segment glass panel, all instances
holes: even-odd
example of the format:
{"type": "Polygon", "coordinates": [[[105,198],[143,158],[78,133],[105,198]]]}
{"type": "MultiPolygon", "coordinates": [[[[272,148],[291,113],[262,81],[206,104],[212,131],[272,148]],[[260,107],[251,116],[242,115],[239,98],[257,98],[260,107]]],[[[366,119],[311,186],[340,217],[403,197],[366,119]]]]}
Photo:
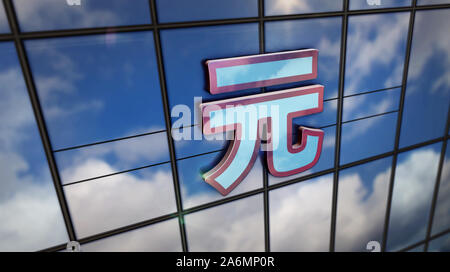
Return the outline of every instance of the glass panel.
{"type": "Polygon", "coordinates": [[[170,161],[166,133],[164,132],[144,136],[80,148],[55,153],[62,182],[64,184],[70,183],[93,178],[150,165],[170,161]],[[96,168],[90,167],[91,163],[100,166],[96,168]]]}
{"type": "Polygon", "coordinates": [[[448,32],[450,28],[450,9],[444,9],[440,10],[420,11],[416,13],[408,77],[408,82],[406,92],[401,131],[400,146],[404,147],[436,138],[441,137],[445,134],[445,128],[450,101],[450,44],[448,32]]]}
{"type": "Polygon", "coordinates": [[[0,33],[5,33],[10,32],[9,26],[7,18],[5,11],[4,6],[2,1],[0,1],[0,33]]]}
{"type": "MultiPolygon", "coordinates": [[[[189,208],[217,200],[223,199],[223,196],[213,187],[202,179],[202,174],[211,169],[221,160],[226,151],[218,152],[183,160],[177,161],[183,204],[183,208],[189,208]]],[[[239,194],[260,188],[263,186],[263,171],[261,161],[264,157],[260,154],[251,170],[246,177],[227,197],[239,194]]]]}
{"type": "Polygon", "coordinates": [[[156,2],[158,13],[158,20],[163,23],[168,22],[194,21],[201,20],[226,19],[232,18],[253,17],[258,17],[258,0],[229,0],[225,1],[221,0],[192,0],[188,1],[182,0],[156,0],[156,2]]]}
{"type": "MultiPolygon", "coordinates": [[[[323,101],[323,111],[320,113],[308,115],[293,119],[294,126],[303,126],[317,128],[328,126],[336,124],[337,112],[337,100],[333,100],[329,101],[323,101]]],[[[299,138],[294,138],[297,139],[299,138]]]]}
{"type": "Polygon", "coordinates": [[[340,163],[343,165],[355,161],[392,151],[394,148],[395,135],[397,123],[397,112],[383,115],[366,119],[344,123],[342,126],[342,133],[341,154],[340,163]]]}
{"type": "Polygon", "coordinates": [[[270,239],[272,251],[329,251],[332,198],[333,176],[334,175],[330,174],[271,191],[269,192],[270,214],[270,239]]]}
{"type": "Polygon", "coordinates": [[[436,178],[437,171],[440,157],[441,143],[435,144],[399,154],[396,168],[394,186],[391,205],[391,209],[387,245],[388,251],[395,251],[400,250],[425,238],[431,204],[436,178]]]}
{"type": "Polygon", "coordinates": [[[128,1],[116,0],[98,0],[94,1],[80,0],[41,0],[37,1],[21,0],[13,0],[14,5],[20,26],[21,30],[27,32],[32,31],[70,29],[93,27],[102,27],[128,25],[146,24],[151,23],[149,3],[147,0],[134,0],[132,5],[128,1]]]}
{"type": "Polygon", "coordinates": [[[388,112],[398,110],[401,92],[401,88],[394,89],[378,92],[344,98],[343,113],[343,121],[349,121],[374,115],[388,112]]]}
{"type": "Polygon", "coordinates": [[[29,40],[25,43],[38,92],[54,149],[58,149],[156,131],[164,130],[165,126],[154,47],[153,36],[151,32],[135,32],[129,33],[98,35],[36,40],[29,40]]]}
{"type": "Polygon", "coordinates": [[[264,251],[264,224],[263,201],[263,195],[258,195],[239,200],[234,201],[230,203],[207,209],[202,211],[186,215],[185,220],[188,243],[190,251],[264,251]]]}
{"type": "Polygon", "coordinates": [[[31,251],[43,249],[67,242],[68,238],[65,226],[44,152],[40,136],[38,131],[20,66],[17,57],[15,48],[13,43],[0,43],[0,178],[0,251],[31,251]]]}
{"type": "Polygon", "coordinates": [[[334,11],[338,11],[342,10],[343,6],[342,0],[265,0],[265,16],[280,15],[293,14],[310,13],[321,12],[334,11]]]}
{"type": "Polygon", "coordinates": [[[411,0],[350,0],[350,10],[367,9],[388,8],[394,7],[398,7],[411,6],[411,0]]]}
{"type": "Polygon", "coordinates": [[[419,245],[421,246],[414,247],[414,248],[407,251],[408,252],[424,252],[424,245],[419,245]]]}
{"type": "MultiPolygon", "coordinates": [[[[241,96],[252,93],[259,92],[261,89],[253,89],[236,92],[215,95],[211,95],[207,90],[207,73],[205,62],[207,60],[257,54],[259,53],[259,45],[258,24],[254,23],[250,24],[245,24],[214,26],[179,29],[171,29],[161,31],[161,39],[168,94],[173,117],[179,117],[178,114],[174,116],[175,106],[180,104],[190,109],[182,116],[187,120],[182,124],[175,127],[188,126],[192,124],[198,124],[198,120],[194,120],[194,109],[198,111],[198,103],[193,99],[196,97],[203,97],[204,102],[214,100],[218,100],[235,96],[241,96]]],[[[180,118],[172,118],[173,122],[177,121],[180,118]]]]}
{"type": "Polygon", "coordinates": [[[432,235],[439,233],[446,230],[450,228],[450,141],[447,141],[447,145],[444,163],[441,174],[439,190],[438,196],[436,204],[435,213],[433,218],[432,235]]]}
{"type": "Polygon", "coordinates": [[[363,92],[399,86],[402,84],[402,79],[409,22],[409,13],[404,12],[402,13],[396,13],[350,16],[349,21],[348,30],[346,64],[345,83],[344,95],[348,95],[363,92]]]}
{"type": "Polygon", "coordinates": [[[418,0],[417,3],[419,5],[425,5],[442,4],[446,4],[450,3],[450,0],[418,0]]]}
{"type": "Polygon", "coordinates": [[[336,251],[358,251],[367,252],[366,246],[369,241],[376,241],[381,244],[383,235],[390,176],[392,161],[392,157],[386,158],[340,171],[338,191],[338,195],[336,233],[336,251]]]}
{"type": "MultiPolygon", "coordinates": [[[[176,211],[173,183],[170,164],[164,164],[164,165],[152,167],[89,181],[66,186],[64,188],[76,232],[78,237],[84,237],[121,227],[167,214],[176,211]]],[[[102,166],[95,163],[90,163],[86,168],[97,168],[102,166]]]]}
{"type": "Polygon", "coordinates": [[[149,226],[130,231],[109,237],[90,243],[81,245],[81,250],[84,252],[152,252],[156,251],[163,252],[179,252],[182,250],[180,233],[177,218],[159,223],[153,224],[149,226]]]}
{"type": "Polygon", "coordinates": [[[339,75],[340,43],[341,41],[341,18],[327,18],[300,20],[296,20],[269,22],[265,23],[265,47],[267,52],[274,52],[290,50],[307,49],[319,49],[318,64],[318,75],[317,79],[288,84],[285,84],[267,88],[269,90],[276,90],[285,89],[291,87],[303,86],[313,84],[321,84],[325,86],[324,95],[324,99],[337,98],[339,75]]]}
{"type": "Polygon", "coordinates": [[[450,234],[446,234],[446,235],[440,237],[429,242],[428,252],[450,252],[450,234]]]}

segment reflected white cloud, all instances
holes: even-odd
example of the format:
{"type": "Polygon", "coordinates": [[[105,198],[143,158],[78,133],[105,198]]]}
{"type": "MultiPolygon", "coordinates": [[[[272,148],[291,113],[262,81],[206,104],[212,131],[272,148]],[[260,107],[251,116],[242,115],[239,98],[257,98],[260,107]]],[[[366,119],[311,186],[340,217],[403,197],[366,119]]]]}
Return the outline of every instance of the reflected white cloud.
{"type": "Polygon", "coordinates": [[[436,234],[442,231],[444,231],[450,228],[450,160],[449,147],[447,147],[447,157],[443,166],[440,182],[439,193],[436,205],[432,229],[432,234],[436,234]]]}

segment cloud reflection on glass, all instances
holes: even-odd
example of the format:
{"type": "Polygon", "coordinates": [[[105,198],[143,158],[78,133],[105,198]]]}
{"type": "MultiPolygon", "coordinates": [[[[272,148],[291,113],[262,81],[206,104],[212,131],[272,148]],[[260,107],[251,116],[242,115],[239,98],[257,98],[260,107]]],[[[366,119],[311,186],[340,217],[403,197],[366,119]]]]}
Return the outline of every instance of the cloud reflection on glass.
{"type": "Polygon", "coordinates": [[[342,10],[343,6],[342,0],[264,0],[265,2],[264,9],[265,7],[265,16],[282,15],[296,14],[309,13],[324,12],[333,11],[338,11],[342,10]]]}
{"type": "Polygon", "coordinates": [[[0,33],[8,33],[10,32],[9,25],[6,14],[4,8],[3,2],[1,0],[0,3],[0,33]]]}
{"type": "Polygon", "coordinates": [[[413,0],[350,0],[350,7],[349,5],[350,10],[371,9],[385,8],[400,7],[404,7],[411,6],[411,1],[413,0]]]}
{"type": "Polygon", "coordinates": [[[447,140],[447,145],[445,157],[440,179],[440,183],[434,216],[433,219],[432,231],[432,235],[439,233],[446,230],[450,228],[450,142],[447,140]]]}

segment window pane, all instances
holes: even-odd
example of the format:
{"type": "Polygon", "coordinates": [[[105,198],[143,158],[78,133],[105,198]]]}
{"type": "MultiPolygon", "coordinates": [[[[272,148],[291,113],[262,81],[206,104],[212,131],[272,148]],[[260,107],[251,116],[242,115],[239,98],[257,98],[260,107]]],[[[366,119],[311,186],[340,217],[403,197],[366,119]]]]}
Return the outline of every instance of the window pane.
{"type": "Polygon", "coordinates": [[[425,5],[442,4],[446,4],[450,3],[450,0],[418,0],[417,3],[419,5],[425,5]]]}
{"type": "Polygon", "coordinates": [[[432,234],[436,234],[446,230],[450,228],[450,141],[447,141],[447,145],[444,163],[441,174],[439,192],[436,204],[435,213],[433,219],[432,234]]]}
{"type": "Polygon", "coordinates": [[[450,252],[450,234],[445,234],[447,235],[442,236],[431,241],[430,241],[428,249],[429,252],[450,252]]]}
{"type": "Polygon", "coordinates": [[[143,136],[80,148],[55,153],[55,155],[63,184],[65,184],[98,177],[119,172],[133,169],[159,163],[170,161],[166,132],[143,136]],[[97,164],[96,168],[91,167],[92,164],[97,164]]]}
{"type": "Polygon", "coordinates": [[[276,90],[285,89],[290,87],[303,86],[313,84],[321,84],[325,86],[324,93],[324,99],[336,98],[338,92],[341,33],[341,27],[342,19],[337,18],[324,18],[318,19],[296,20],[269,22],[265,23],[265,48],[267,52],[273,52],[313,48],[319,50],[318,65],[318,78],[314,80],[310,80],[296,83],[288,84],[267,88],[269,90],[276,90]]]}
{"type": "Polygon", "coordinates": [[[340,161],[341,165],[388,152],[393,150],[394,148],[395,135],[397,122],[397,112],[383,115],[346,123],[342,124],[342,131],[341,156],[340,161]]]}
{"type": "Polygon", "coordinates": [[[147,0],[133,0],[133,5],[129,2],[120,0],[98,0],[94,1],[76,0],[69,0],[65,1],[59,0],[41,0],[37,1],[21,0],[13,0],[21,31],[32,31],[68,29],[95,27],[117,26],[128,25],[146,24],[151,23],[149,3],[147,0]],[[68,3],[76,3],[80,1],[80,5],[71,5],[68,3]]]}
{"type": "Polygon", "coordinates": [[[346,95],[398,86],[402,85],[402,78],[409,22],[409,13],[404,12],[402,13],[396,13],[365,15],[350,16],[348,28],[345,81],[345,87],[344,94],[346,95]]]}
{"type": "Polygon", "coordinates": [[[29,40],[25,43],[34,77],[54,149],[59,149],[145,133],[163,130],[165,126],[154,47],[153,36],[151,32],[135,32],[129,33],[99,35],[37,40],[29,40]]]}
{"type": "Polygon", "coordinates": [[[0,33],[5,33],[10,32],[9,26],[7,18],[5,11],[4,6],[2,1],[0,1],[0,33]]]}
{"type": "Polygon", "coordinates": [[[414,248],[407,251],[408,252],[424,252],[424,245],[419,245],[421,246],[414,247],[414,248]]]}
{"type": "Polygon", "coordinates": [[[270,214],[270,239],[272,251],[329,251],[332,198],[333,174],[305,181],[278,189],[269,192],[270,214]]]}
{"type": "Polygon", "coordinates": [[[93,242],[81,245],[81,250],[84,252],[152,252],[156,251],[171,252],[181,252],[181,241],[179,228],[177,219],[172,219],[167,221],[166,221],[116,235],[93,242]]]}
{"type": "Polygon", "coordinates": [[[338,193],[336,236],[336,251],[367,251],[366,246],[369,241],[378,241],[381,245],[384,227],[386,207],[392,161],[392,157],[386,158],[340,171],[338,193]]]}
{"type": "MultiPolygon", "coordinates": [[[[191,124],[197,124],[199,120],[194,120],[194,109],[198,111],[198,105],[194,105],[194,97],[203,97],[204,101],[218,100],[235,96],[241,96],[252,93],[259,92],[261,89],[254,89],[217,95],[211,95],[207,90],[206,86],[207,82],[205,61],[211,59],[226,58],[246,55],[259,54],[259,45],[258,24],[253,23],[251,24],[245,24],[227,25],[165,30],[161,31],[161,39],[168,93],[171,108],[179,104],[188,106],[190,110],[187,120],[189,120],[181,126],[187,126],[191,124]]],[[[180,118],[177,117],[172,119],[174,122],[180,118]]]]}
{"type": "Polygon", "coordinates": [[[189,251],[264,251],[264,228],[263,199],[262,195],[257,195],[212,208],[186,215],[185,220],[189,251]]]}
{"type": "MultiPolygon", "coordinates": [[[[178,161],[177,161],[183,203],[183,207],[188,208],[214,201],[225,198],[213,187],[202,179],[202,174],[212,169],[223,157],[226,151],[225,149],[223,152],[218,152],[178,161]]],[[[263,173],[261,160],[264,158],[261,153],[251,170],[241,183],[229,194],[227,196],[232,196],[263,187],[263,173]]]]}
{"type": "MultiPolygon", "coordinates": [[[[84,237],[110,230],[171,213],[176,211],[173,183],[170,164],[164,164],[164,165],[152,167],[89,181],[66,186],[64,188],[74,224],[76,232],[78,237],[84,237]]],[[[94,168],[94,169],[102,166],[91,162],[87,167],[94,168]]]]}
{"type": "Polygon", "coordinates": [[[65,226],[44,152],[40,136],[38,131],[25,84],[17,57],[15,48],[13,43],[0,43],[0,178],[0,251],[31,251],[43,249],[67,242],[68,238],[65,226]]]}
{"type": "Polygon", "coordinates": [[[257,0],[229,0],[225,1],[221,0],[192,0],[188,1],[182,0],[157,0],[158,20],[163,23],[168,22],[194,21],[201,20],[226,19],[232,18],[253,17],[258,17],[258,4],[257,0]]]}
{"type": "Polygon", "coordinates": [[[425,238],[431,204],[436,178],[440,155],[441,143],[435,144],[399,154],[396,168],[393,193],[392,197],[387,246],[388,251],[400,250],[425,238]]]}
{"type": "Polygon", "coordinates": [[[342,0],[265,0],[265,16],[280,15],[293,14],[310,13],[321,12],[334,11],[338,11],[342,10],[343,6],[342,0]]]}
{"type": "Polygon", "coordinates": [[[398,7],[411,6],[411,0],[350,0],[350,10],[367,9],[387,8],[394,7],[398,7]]]}
{"type": "Polygon", "coordinates": [[[400,142],[400,146],[404,147],[443,136],[445,132],[445,128],[450,101],[450,41],[448,33],[448,29],[450,29],[450,9],[444,9],[440,10],[418,11],[416,15],[415,20],[410,62],[409,66],[408,81],[406,92],[400,142]]]}

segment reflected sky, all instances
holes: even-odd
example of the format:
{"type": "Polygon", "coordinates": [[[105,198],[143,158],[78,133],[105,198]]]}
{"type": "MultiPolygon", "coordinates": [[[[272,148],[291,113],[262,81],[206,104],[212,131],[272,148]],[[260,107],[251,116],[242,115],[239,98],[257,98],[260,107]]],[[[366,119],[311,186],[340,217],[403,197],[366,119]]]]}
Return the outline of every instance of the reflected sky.
{"type": "Polygon", "coordinates": [[[254,196],[239,200],[234,201],[230,203],[186,215],[185,219],[186,233],[189,247],[189,251],[264,251],[264,216],[263,207],[264,205],[262,193],[254,196]]]}
{"type": "Polygon", "coordinates": [[[432,235],[433,235],[446,230],[450,228],[450,141],[447,141],[447,145],[444,163],[441,174],[439,192],[436,204],[435,213],[433,218],[432,235]]]}
{"type": "Polygon", "coordinates": [[[404,147],[421,142],[444,136],[445,128],[450,102],[450,37],[447,30],[450,29],[450,9],[443,9],[441,10],[419,11],[416,13],[408,77],[401,132],[400,147],[404,147]]]}
{"type": "Polygon", "coordinates": [[[324,176],[277,189],[269,192],[270,214],[270,235],[271,251],[328,251],[329,249],[332,200],[333,174],[324,176]]]}
{"type": "Polygon", "coordinates": [[[428,224],[429,214],[439,161],[441,148],[442,143],[438,143],[399,154],[396,168],[393,193],[392,197],[390,218],[387,245],[387,250],[392,251],[400,250],[410,245],[425,239],[426,231],[428,224]]]}
{"type": "Polygon", "coordinates": [[[370,91],[398,86],[402,84],[402,78],[407,38],[409,19],[409,13],[404,12],[402,13],[396,13],[349,16],[346,62],[345,81],[344,96],[366,91],[370,91]]]}
{"type": "Polygon", "coordinates": [[[20,27],[22,31],[35,31],[48,30],[71,29],[93,27],[102,27],[128,25],[147,24],[151,22],[149,1],[145,0],[133,0],[133,5],[126,1],[118,0],[94,0],[96,1],[81,0],[81,6],[75,5],[71,6],[66,3],[69,1],[55,0],[41,0],[37,1],[21,0],[13,0],[14,5],[20,27]]]}
{"type": "Polygon", "coordinates": [[[81,250],[84,252],[162,252],[178,252],[182,251],[180,234],[177,218],[159,223],[153,224],[149,226],[130,231],[89,243],[81,245],[81,250]]]}
{"type": "MultiPolygon", "coordinates": [[[[164,164],[162,165],[143,169],[71,185],[65,186],[64,189],[74,225],[77,237],[84,237],[121,227],[171,213],[176,211],[175,199],[170,164],[164,164]]],[[[93,162],[85,166],[82,170],[88,172],[94,169],[101,167],[100,163],[93,162]]]]}
{"type": "Polygon", "coordinates": [[[10,32],[9,26],[6,15],[4,8],[3,3],[4,2],[0,1],[0,33],[5,33],[10,32]]]}
{"type": "Polygon", "coordinates": [[[134,32],[129,33],[98,35],[36,40],[29,40],[25,42],[30,63],[52,143],[54,149],[58,149],[155,131],[165,128],[157,68],[155,57],[153,37],[152,32],[134,32]]]}
{"type": "Polygon", "coordinates": [[[342,10],[343,6],[342,0],[264,0],[265,16],[280,15],[296,14],[309,13],[321,12],[334,11],[338,11],[342,10]]]}
{"type": "Polygon", "coordinates": [[[227,147],[227,139],[234,139],[232,133],[227,138],[227,134],[222,134],[220,133],[212,135],[203,135],[203,133],[200,125],[195,126],[187,127],[188,128],[176,129],[172,130],[172,135],[176,134],[180,135],[186,135],[184,138],[174,139],[175,150],[177,159],[184,158],[186,157],[224,149],[227,147]]]}
{"type": "Polygon", "coordinates": [[[433,240],[429,242],[428,252],[450,252],[450,234],[446,234],[446,235],[440,237],[433,240]]]}
{"type": "Polygon", "coordinates": [[[48,166],[24,81],[13,43],[0,43],[0,178],[0,251],[32,251],[46,248],[68,242],[68,237],[48,166]]]}
{"type": "Polygon", "coordinates": [[[224,19],[250,17],[258,17],[258,0],[229,0],[225,1],[221,0],[156,0],[156,3],[158,15],[158,20],[163,23],[170,22],[193,21],[203,20],[224,19]]]}
{"type": "Polygon", "coordinates": [[[375,5],[375,4],[370,5],[371,1],[370,0],[350,0],[350,7],[349,5],[350,10],[367,9],[387,8],[394,7],[398,7],[411,6],[411,0],[383,0],[379,1],[379,5],[375,5]]]}
{"type": "Polygon", "coordinates": [[[450,3],[450,0],[418,0],[417,3],[419,5],[424,5],[441,4],[445,4],[450,3]]]}
{"type": "Polygon", "coordinates": [[[170,161],[166,133],[163,132],[112,142],[59,152],[55,153],[57,163],[61,178],[63,184],[84,180],[118,172],[159,163],[170,161]],[[90,168],[88,172],[86,167],[93,163],[99,166],[96,168],[90,168]]]}
{"type": "Polygon", "coordinates": [[[382,159],[372,162],[340,171],[338,191],[338,198],[336,232],[336,243],[335,247],[336,251],[367,251],[366,246],[369,241],[382,241],[390,176],[390,172],[392,161],[392,157],[382,159]]]}
{"type": "Polygon", "coordinates": [[[313,48],[319,50],[318,63],[318,79],[282,85],[266,88],[269,90],[276,90],[285,89],[290,87],[303,86],[314,84],[320,84],[325,86],[324,93],[324,99],[336,98],[337,94],[339,78],[339,64],[341,36],[341,27],[342,19],[337,18],[326,18],[314,19],[294,20],[270,22],[265,23],[265,48],[266,52],[273,52],[313,48]]]}

